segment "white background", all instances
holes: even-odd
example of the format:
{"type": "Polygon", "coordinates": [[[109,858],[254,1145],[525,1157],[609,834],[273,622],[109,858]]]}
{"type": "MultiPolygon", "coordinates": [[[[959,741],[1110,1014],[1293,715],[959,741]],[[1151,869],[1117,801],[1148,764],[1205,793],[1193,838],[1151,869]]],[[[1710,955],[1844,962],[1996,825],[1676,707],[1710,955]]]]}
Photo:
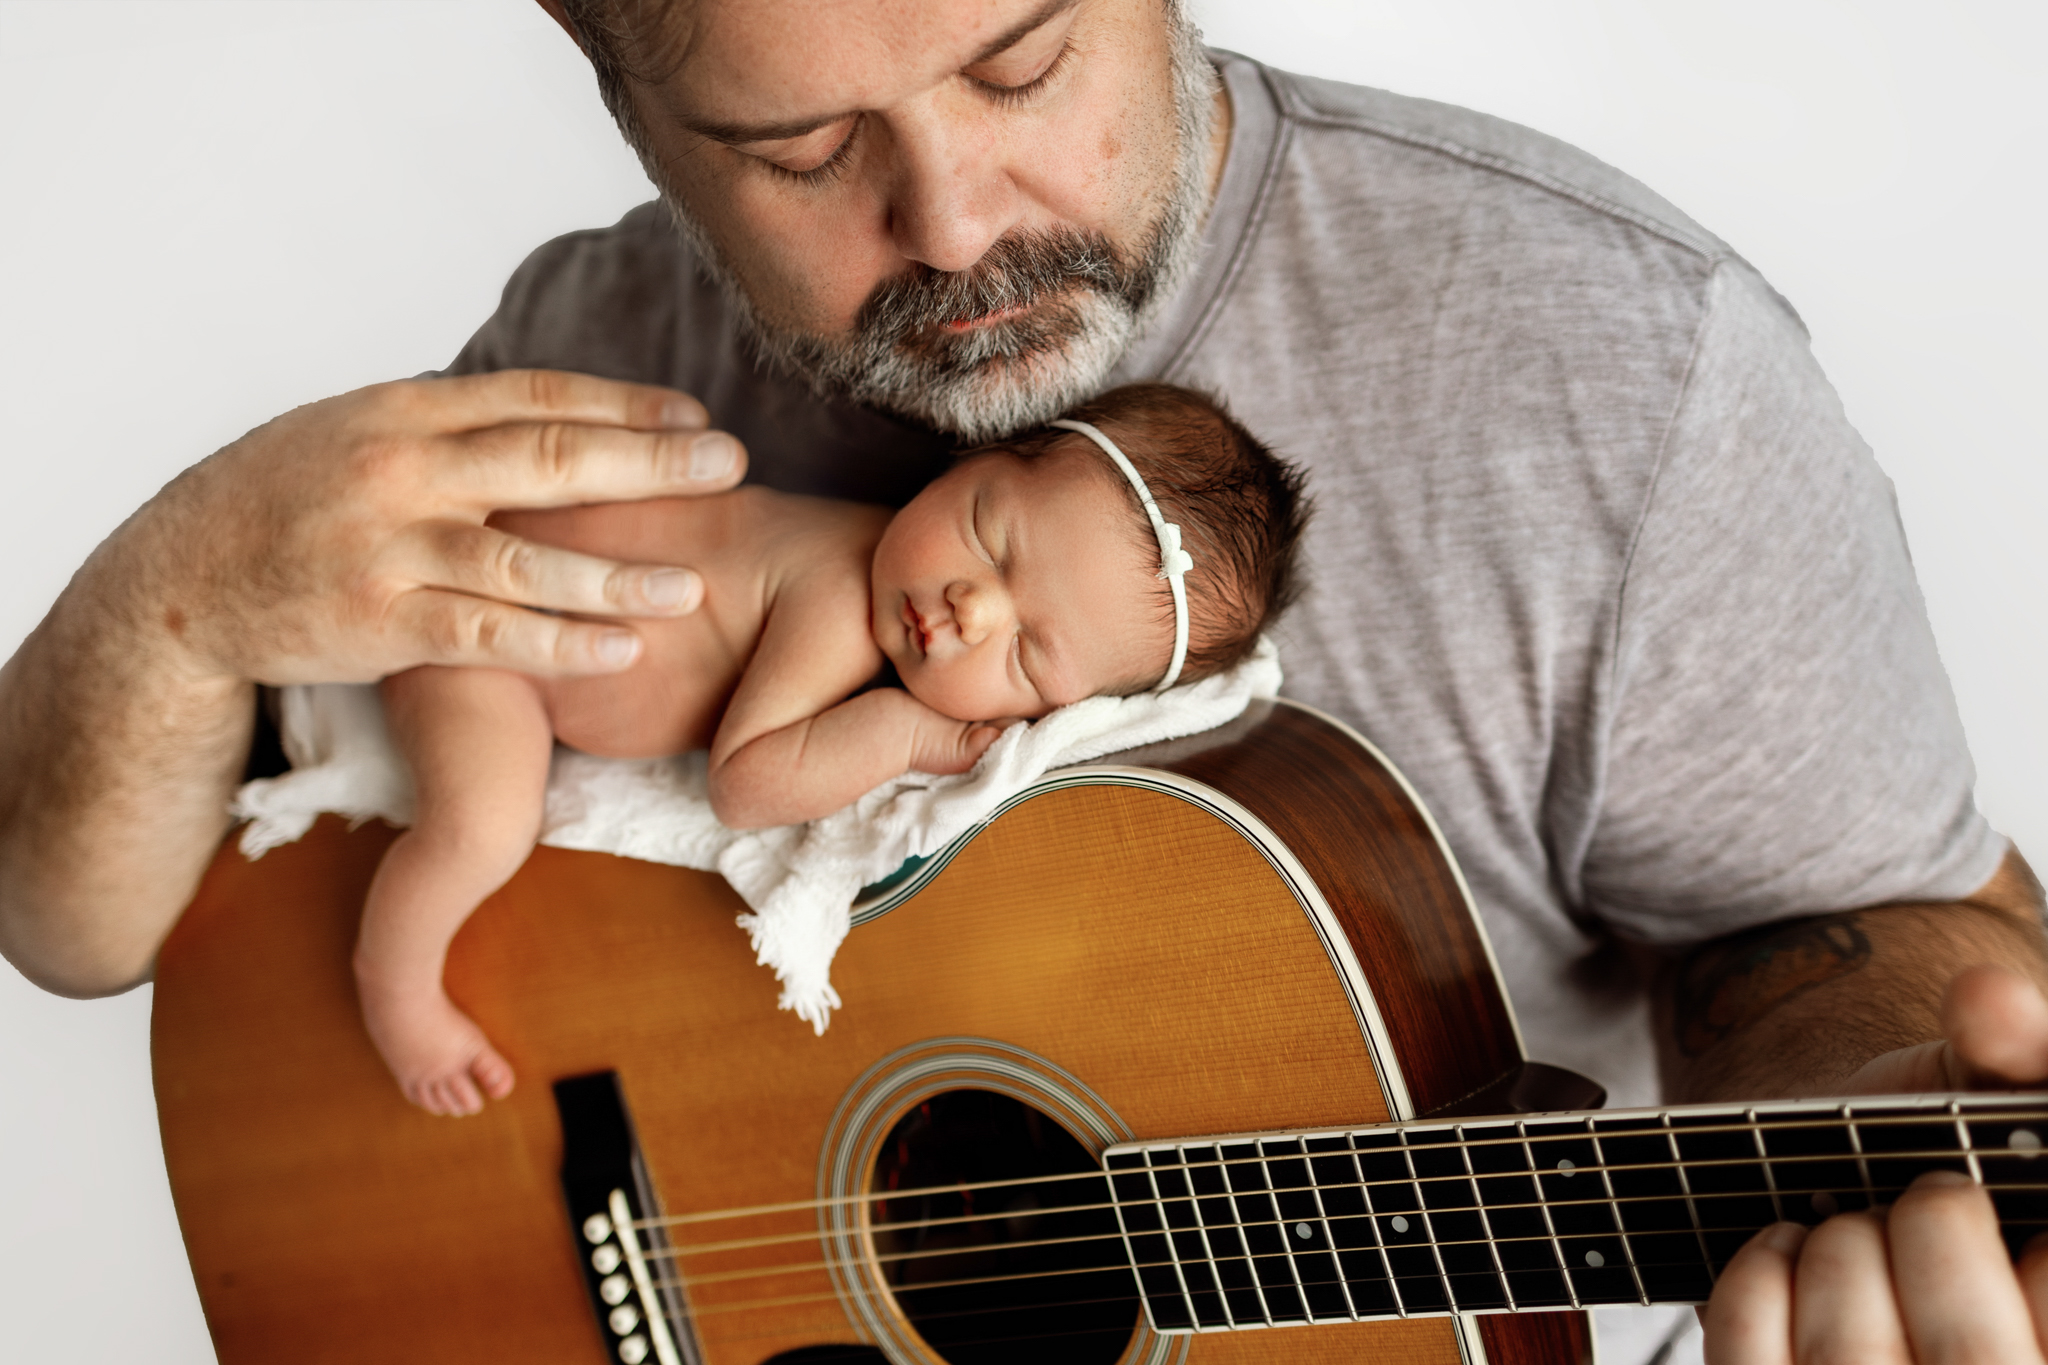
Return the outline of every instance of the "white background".
{"type": "MultiPolygon", "coordinates": [[[[649,192],[609,127],[578,54],[529,3],[13,3],[0,7],[0,653],[28,633],[91,546],[178,469],[289,405],[445,362],[490,310],[505,276],[530,247],[567,228],[606,223],[649,192]]],[[[2035,704],[2048,636],[2048,474],[2043,471],[2045,116],[2038,85],[2048,6],[2013,0],[1374,0],[1195,0],[1210,40],[1283,66],[1462,103],[1546,129],[1634,173],[1735,245],[1799,306],[1852,416],[1897,484],[1921,579],[1981,771],[1979,800],[2000,827],[2048,858],[2048,719],[2035,704]]],[[[73,1003],[41,995],[0,965],[0,1360],[188,1364],[212,1359],[184,1263],[157,1150],[146,1053],[147,989],[112,1002],[73,1003]]]]}

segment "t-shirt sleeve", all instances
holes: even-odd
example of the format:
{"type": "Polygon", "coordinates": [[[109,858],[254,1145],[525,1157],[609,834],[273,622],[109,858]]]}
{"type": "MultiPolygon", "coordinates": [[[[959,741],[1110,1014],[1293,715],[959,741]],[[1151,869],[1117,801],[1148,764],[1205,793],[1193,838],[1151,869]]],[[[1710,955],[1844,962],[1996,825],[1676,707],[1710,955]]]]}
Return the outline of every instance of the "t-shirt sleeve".
{"type": "Polygon", "coordinates": [[[1987,881],[2007,846],[1974,808],[1972,764],[1915,579],[1891,484],[1848,422],[1791,312],[1747,266],[1728,262],[1716,272],[1688,376],[1623,580],[1608,716],[1594,770],[1604,775],[1575,899],[1622,933],[1658,944],[1694,941],[1773,919],[1904,900],[1960,898],[1987,881]]]}

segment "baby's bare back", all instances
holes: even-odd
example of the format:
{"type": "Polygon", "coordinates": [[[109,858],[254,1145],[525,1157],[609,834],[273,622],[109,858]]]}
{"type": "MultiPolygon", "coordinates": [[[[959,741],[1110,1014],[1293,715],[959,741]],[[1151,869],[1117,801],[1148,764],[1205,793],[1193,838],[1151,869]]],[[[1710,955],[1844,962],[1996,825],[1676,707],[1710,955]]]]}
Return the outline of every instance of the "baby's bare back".
{"type": "Polygon", "coordinates": [[[708,747],[734,689],[745,671],[776,595],[799,577],[818,573],[851,574],[865,585],[876,542],[890,515],[886,509],[743,488],[724,495],[496,514],[490,524],[542,543],[623,561],[685,565],[701,574],[705,590],[701,607],[688,617],[638,619],[630,623],[645,643],[641,658],[622,674],[537,681],[557,739],[573,748],[608,757],[657,757],[708,747]]]}

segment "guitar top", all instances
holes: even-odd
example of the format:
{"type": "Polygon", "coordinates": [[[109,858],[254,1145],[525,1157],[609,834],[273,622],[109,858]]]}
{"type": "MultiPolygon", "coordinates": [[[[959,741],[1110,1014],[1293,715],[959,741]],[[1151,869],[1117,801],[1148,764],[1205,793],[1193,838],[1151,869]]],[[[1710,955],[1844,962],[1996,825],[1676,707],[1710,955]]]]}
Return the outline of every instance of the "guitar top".
{"type": "MultiPolygon", "coordinates": [[[[732,920],[745,908],[715,875],[542,847],[455,940],[445,979],[518,1070],[518,1089],[474,1119],[435,1119],[405,1104],[362,1032],[348,963],[363,894],[391,831],[328,821],[253,865],[225,848],[159,959],[153,1042],[164,1148],[195,1277],[223,1365],[280,1361],[605,1362],[1165,1365],[1169,1362],[1578,1362],[1590,1351],[1582,1304],[1699,1298],[1746,1231],[1781,1214],[1813,1221],[1937,1163],[2020,1185],[2048,1114],[2018,1098],[1980,1112],[1923,1100],[1853,1114],[1838,1108],[1471,1120],[1459,1116],[1597,1105],[1597,1090],[1529,1065],[1453,862],[1406,786],[1366,743],[1314,712],[1270,703],[1221,731],[1051,776],[980,830],[864,905],[833,969],[845,1005],[822,1038],[785,1012],[732,920]],[[1882,1162],[1843,1147],[1890,1142],[1882,1162]]],[[[2017,1236],[2039,1196],[1999,1194],[2017,1236]]]]}

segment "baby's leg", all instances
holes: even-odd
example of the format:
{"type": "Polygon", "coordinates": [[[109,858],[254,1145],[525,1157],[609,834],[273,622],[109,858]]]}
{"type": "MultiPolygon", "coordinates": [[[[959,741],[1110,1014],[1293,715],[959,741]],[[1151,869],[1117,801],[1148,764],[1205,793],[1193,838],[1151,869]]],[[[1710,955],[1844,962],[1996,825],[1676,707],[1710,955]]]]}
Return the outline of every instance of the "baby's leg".
{"type": "Polygon", "coordinates": [[[417,797],[416,822],[388,849],[369,890],[355,956],[355,971],[367,1029],[409,1100],[437,1114],[469,1114],[482,1109],[484,1095],[500,1099],[512,1090],[513,1072],[473,1021],[447,998],[441,975],[448,944],[481,900],[507,881],[530,854],[539,829],[553,739],[548,716],[534,682],[518,674],[494,670],[424,667],[386,679],[381,689],[392,734],[412,773],[417,797]]]}

